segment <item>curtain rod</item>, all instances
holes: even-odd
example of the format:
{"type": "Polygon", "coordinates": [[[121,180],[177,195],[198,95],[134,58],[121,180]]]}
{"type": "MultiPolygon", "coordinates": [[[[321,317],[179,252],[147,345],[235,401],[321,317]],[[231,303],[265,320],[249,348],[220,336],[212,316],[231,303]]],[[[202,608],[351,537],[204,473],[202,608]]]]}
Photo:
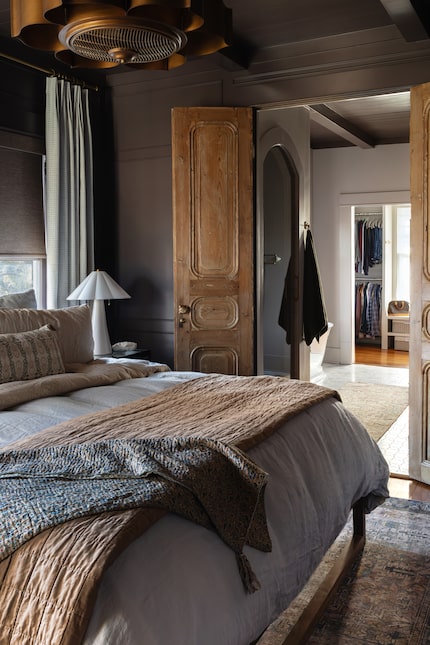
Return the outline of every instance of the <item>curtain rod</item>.
{"type": "Polygon", "coordinates": [[[88,83],[86,81],[57,72],[55,69],[47,69],[43,67],[32,64],[23,60],[7,54],[0,52],[0,57],[16,63],[26,67],[30,68],[50,76],[54,76],[63,80],[69,81],[75,84],[82,85],[82,87],[96,91],[99,91],[99,86],[88,83]]]}

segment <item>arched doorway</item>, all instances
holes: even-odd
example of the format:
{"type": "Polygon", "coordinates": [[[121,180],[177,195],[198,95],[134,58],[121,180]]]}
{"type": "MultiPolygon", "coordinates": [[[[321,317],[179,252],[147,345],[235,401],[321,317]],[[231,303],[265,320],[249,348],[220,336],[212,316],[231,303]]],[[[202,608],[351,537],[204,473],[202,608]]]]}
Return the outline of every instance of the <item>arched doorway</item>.
{"type": "Polygon", "coordinates": [[[265,373],[285,375],[295,378],[299,376],[300,311],[299,302],[299,247],[298,224],[299,200],[299,178],[297,170],[286,149],[279,144],[269,150],[263,162],[263,207],[264,213],[263,236],[264,265],[262,322],[263,330],[263,368],[265,373]],[[284,321],[288,328],[288,334],[278,323],[282,300],[288,289],[288,302],[285,308],[287,314],[284,321]]]}

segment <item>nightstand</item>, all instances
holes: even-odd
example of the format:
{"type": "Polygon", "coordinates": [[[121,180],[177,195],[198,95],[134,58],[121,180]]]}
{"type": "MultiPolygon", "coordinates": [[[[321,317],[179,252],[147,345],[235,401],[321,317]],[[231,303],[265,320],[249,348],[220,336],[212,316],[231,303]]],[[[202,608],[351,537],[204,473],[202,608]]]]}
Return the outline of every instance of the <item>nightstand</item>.
{"type": "Polygon", "coordinates": [[[112,358],[140,359],[151,360],[151,353],[149,349],[138,349],[132,350],[118,350],[112,352],[112,358]]]}

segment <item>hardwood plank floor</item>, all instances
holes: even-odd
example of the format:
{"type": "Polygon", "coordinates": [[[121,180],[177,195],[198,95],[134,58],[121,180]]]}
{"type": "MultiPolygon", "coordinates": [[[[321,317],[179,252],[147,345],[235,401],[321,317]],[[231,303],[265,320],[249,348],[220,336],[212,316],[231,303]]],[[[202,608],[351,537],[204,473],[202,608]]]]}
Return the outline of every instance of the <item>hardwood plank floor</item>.
{"type": "Polygon", "coordinates": [[[381,350],[380,348],[367,345],[355,345],[355,363],[370,365],[378,365],[388,367],[409,367],[409,354],[408,352],[391,349],[385,350],[381,350]]]}
{"type": "Polygon", "coordinates": [[[390,477],[388,488],[389,488],[390,496],[404,499],[408,499],[427,502],[430,502],[430,486],[410,479],[397,477],[390,477]]]}

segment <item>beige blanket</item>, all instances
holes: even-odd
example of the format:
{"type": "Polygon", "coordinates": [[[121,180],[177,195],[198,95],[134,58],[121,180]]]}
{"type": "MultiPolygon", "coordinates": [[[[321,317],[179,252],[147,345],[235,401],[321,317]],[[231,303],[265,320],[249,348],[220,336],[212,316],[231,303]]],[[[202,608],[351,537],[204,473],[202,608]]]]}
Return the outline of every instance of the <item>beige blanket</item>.
{"type": "MultiPolygon", "coordinates": [[[[46,531],[33,539],[0,564],[0,643],[10,645],[63,644],[76,645],[81,642],[95,601],[98,582],[104,570],[125,546],[164,514],[161,510],[139,509],[130,511],[114,512],[75,520],[46,531]]],[[[113,437],[125,438],[172,435],[210,437],[247,449],[264,439],[290,417],[323,400],[337,395],[334,391],[307,383],[273,377],[246,377],[208,376],[185,383],[163,392],[116,408],[84,416],[58,425],[20,442],[15,443],[14,447],[34,447],[113,437]]]]}
{"type": "Polygon", "coordinates": [[[100,360],[95,360],[87,363],[68,364],[66,373],[48,376],[26,381],[17,381],[0,384],[0,410],[4,410],[32,400],[59,395],[89,387],[111,384],[126,379],[145,377],[160,371],[169,371],[169,367],[165,365],[156,363],[124,362],[107,363],[100,360]]]}

